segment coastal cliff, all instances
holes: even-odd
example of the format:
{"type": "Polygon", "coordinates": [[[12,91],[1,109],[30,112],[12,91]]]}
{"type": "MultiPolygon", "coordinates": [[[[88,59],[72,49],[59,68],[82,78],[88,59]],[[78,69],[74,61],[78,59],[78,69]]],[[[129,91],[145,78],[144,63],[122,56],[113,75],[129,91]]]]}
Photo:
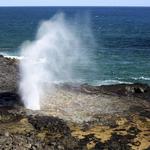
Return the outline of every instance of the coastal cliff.
{"type": "Polygon", "coordinates": [[[72,83],[54,85],[51,92],[47,87],[45,93],[45,98],[41,103],[41,111],[34,111],[25,109],[18,93],[18,83],[20,78],[19,73],[19,60],[7,58],[0,56],[0,149],[37,150],[49,149],[60,150],[78,150],[82,149],[101,150],[146,150],[150,149],[150,89],[149,85],[137,83],[133,84],[104,85],[102,86],[91,86],[87,84],[80,85],[76,85],[72,83]]]}

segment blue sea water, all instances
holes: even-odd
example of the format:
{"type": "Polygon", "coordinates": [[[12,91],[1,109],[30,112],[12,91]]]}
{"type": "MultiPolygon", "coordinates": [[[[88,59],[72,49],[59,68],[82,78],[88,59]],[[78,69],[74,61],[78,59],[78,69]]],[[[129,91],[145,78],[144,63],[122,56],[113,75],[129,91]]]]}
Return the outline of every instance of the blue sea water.
{"type": "Polygon", "coordinates": [[[57,13],[62,12],[64,13],[67,19],[71,21],[80,26],[80,33],[84,36],[81,38],[90,39],[86,41],[87,43],[86,51],[90,57],[90,61],[89,65],[85,66],[77,66],[74,71],[76,75],[76,81],[97,85],[105,84],[126,83],[130,83],[137,82],[146,83],[150,84],[150,8],[134,7],[135,8],[129,7],[0,7],[0,53],[6,55],[15,56],[19,56],[20,52],[20,45],[25,41],[34,39],[36,32],[41,21],[49,19],[57,13]],[[86,31],[85,25],[90,29],[90,36],[86,31]]]}

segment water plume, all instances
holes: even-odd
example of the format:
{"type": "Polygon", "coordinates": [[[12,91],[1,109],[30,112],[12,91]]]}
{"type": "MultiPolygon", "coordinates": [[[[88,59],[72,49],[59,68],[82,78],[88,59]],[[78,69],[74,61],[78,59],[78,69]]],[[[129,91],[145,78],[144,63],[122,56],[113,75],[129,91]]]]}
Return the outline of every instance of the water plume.
{"type": "Polygon", "coordinates": [[[23,56],[20,65],[21,78],[20,85],[20,90],[23,102],[26,108],[36,110],[40,110],[40,101],[41,97],[44,92],[43,84],[47,82],[51,84],[57,81],[64,81],[71,82],[74,76],[72,72],[74,64],[78,63],[83,63],[84,61],[83,57],[85,58],[83,53],[82,55],[83,44],[78,33],[78,29],[68,21],[66,21],[63,14],[57,14],[49,20],[41,23],[39,27],[34,41],[25,41],[21,47],[21,56],[23,56]]]}

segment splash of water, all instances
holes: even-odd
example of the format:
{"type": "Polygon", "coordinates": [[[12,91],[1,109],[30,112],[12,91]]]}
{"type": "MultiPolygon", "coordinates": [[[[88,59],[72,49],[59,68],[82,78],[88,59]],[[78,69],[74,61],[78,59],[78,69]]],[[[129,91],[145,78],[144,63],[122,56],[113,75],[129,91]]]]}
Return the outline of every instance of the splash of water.
{"type": "Polygon", "coordinates": [[[41,97],[44,92],[43,86],[42,85],[47,82],[52,83],[56,81],[68,81],[66,82],[72,81],[73,73],[72,75],[73,64],[75,64],[83,61],[83,56],[81,53],[81,44],[82,46],[81,40],[77,34],[77,29],[66,20],[63,14],[58,14],[54,16],[54,17],[47,21],[42,22],[37,32],[36,37],[34,41],[28,41],[23,44],[21,48],[21,54],[24,58],[21,60],[20,69],[21,73],[20,90],[21,94],[25,107],[31,109],[36,110],[40,109],[40,101],[41,97]]]}

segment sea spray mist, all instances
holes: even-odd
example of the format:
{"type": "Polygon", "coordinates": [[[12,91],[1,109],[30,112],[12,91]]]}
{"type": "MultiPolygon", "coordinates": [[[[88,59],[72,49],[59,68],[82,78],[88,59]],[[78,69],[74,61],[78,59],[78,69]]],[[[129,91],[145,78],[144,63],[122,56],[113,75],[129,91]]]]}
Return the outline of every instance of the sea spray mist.
{"type": "Polygon", "coordinates": [[[78,31],[77,27],[73,26],[70,22],[65,20],[64,14],[58,14],[49,20],[41,23],[38,30],[34,41],[27,41],[22,44],[21,49],[21,54],[23,57],[20,64],[21,79],[20,84],[20,91],[22,98],[24,104],[26,108],[36,110],[40,110],[40,100],[44,92],[44,84],[47,83],[52,84],[57,81],[68,82],[72,82],[73,74],[72,72],[74,64],[85,63],[86,59],[85,54],[82,54],[83,44],[81,39],[78,35],[78,31]]]}

